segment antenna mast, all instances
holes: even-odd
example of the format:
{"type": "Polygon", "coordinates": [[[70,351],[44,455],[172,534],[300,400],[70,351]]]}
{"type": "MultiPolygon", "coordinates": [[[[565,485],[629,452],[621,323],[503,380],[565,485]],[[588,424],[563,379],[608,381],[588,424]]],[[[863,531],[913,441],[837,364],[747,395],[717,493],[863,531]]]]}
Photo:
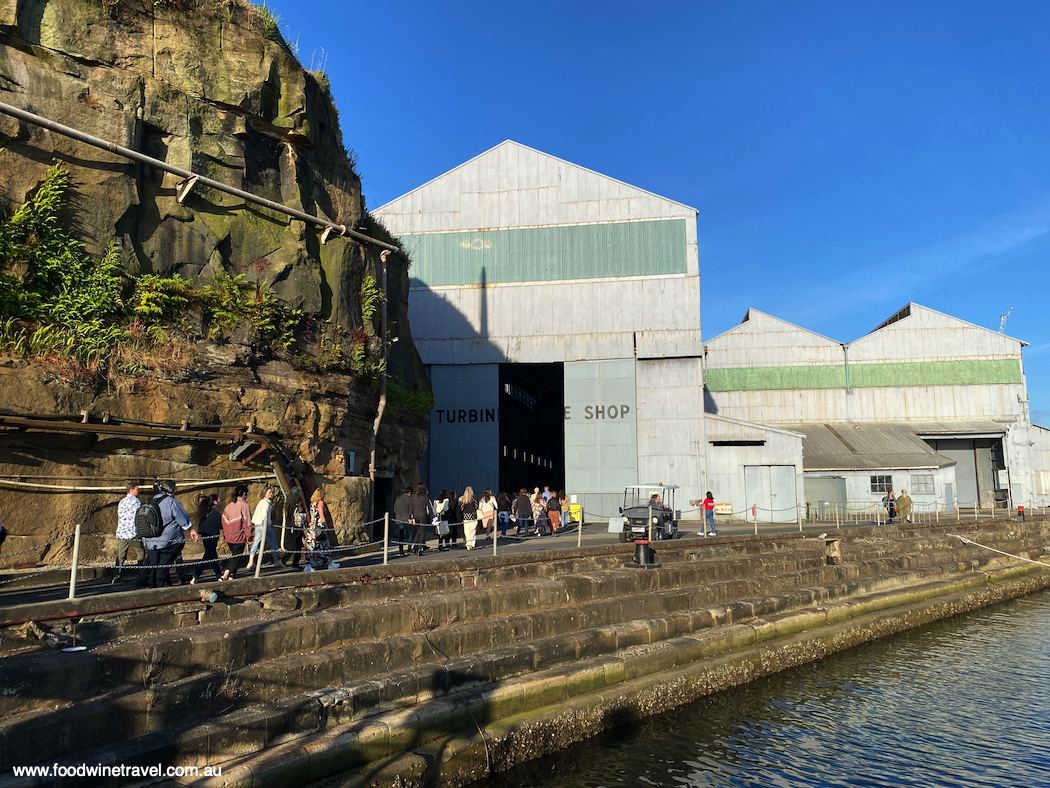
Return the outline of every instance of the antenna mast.
{"type": "Polygon", "coordinates": [[[1006,323],[1009,317],[1011,312],[1013,311],[1013,307],[1010,307],[1006,313],[1001,315],[1001,320],[1000,327],[998,333],[1003,334],[1005,330],[1006,323]]]}

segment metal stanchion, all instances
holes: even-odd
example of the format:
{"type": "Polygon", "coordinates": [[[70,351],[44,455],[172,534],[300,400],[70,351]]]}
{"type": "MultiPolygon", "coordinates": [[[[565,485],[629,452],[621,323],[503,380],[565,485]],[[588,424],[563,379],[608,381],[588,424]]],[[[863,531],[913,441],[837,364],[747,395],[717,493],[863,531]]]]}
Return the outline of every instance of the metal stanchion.
{"type": "MultiPolygon", "coordinates": [[[[580,520],[578,524],[578,530],[577,547],[580,548],[582,544],[582,534],[584,519],[583,510],[581,506],[580,520]]],[[[571,513],[570,517],[571,520],[571,513]]]]}
{"type": "Polygon", "coordinates": [[[70,582],[70,587],[68,599],[72,600],[76,598],[76,589],[79,560],[82,524],[78,523],[75,528],[73,555],[70,582]]]}
{"type": "Polygon", "coordinates": [[[836,500],[835,505],[836,529],[838,530],[840,527],[840,515],[838,503],[836,500]]]}
{"type": "Polygon", "coordinates": [[[802,504],[796,503],[796,511],[797,523],[799,527],[800,532],[802,532],[803,528],[802,508],[802,504]]]}
{"type": "Polygon", "coordinates": [[[390,512],[384,512],[384,525],[383,548],[383,565],[388,565],[389,551],[389,536],[390,516],[390,512]]]}
{"type": "Polygon", "coordinates": [[[498,513],[496,519],[493,520],[492,525],[492,553],[494,557],[497,556],[497,552],[498,530],[497,526],[498,520],[498,513]]]}

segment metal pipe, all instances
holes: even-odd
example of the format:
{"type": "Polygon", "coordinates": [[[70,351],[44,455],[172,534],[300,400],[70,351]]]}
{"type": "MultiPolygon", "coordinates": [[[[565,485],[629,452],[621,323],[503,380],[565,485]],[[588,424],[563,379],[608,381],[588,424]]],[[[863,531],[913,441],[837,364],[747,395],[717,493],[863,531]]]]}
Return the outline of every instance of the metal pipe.
{"type": "Polygon", "coordinates": [[[0,102],[0,111],[19,119],[140,163],[189,179],[195,179],[195,183],[199,183],[300,220],[326,227],[339,233],[393,252],[403,256],[400,248],[358,232],[340,224],[300,211],[225,184],[105,140],[93,136],[10,105],[0,102]]]}
{"type": "Polygon", "coordinates": [[[389,538],[390,516],[390,512],[384,512],[384,525],[383,548],[383,565],[386,566],[389,562],[389,538]]]}
{"type": "Polygon", "coordinates": [[[842,342],[842,346],[844,353],[845,378],[846,388],[846,393],[848,394],[852,393],[850,380],[850,376],[848,352],[848,345],[842,342]]]}
{"type": "Polygon", "coordinates": [[[77,576],[79,568],[79,564],[82,524],[78,523],[75,528],[75,532],[72,563],[70,579],[69,600],[74,600],[76,597],[77,576]]]}
{"type": "Polygon", "coordinates": [[[387,326],[387,259],[389,255],[389,251],[385,251],[380,254],[380,286],[382,294],[380,335],[381,339],[382,355],[380,378],[380,393],[376,417],[374,421],[370,442],[369,476],[370,480],[370,491],[373,497],[373,510],[375,505],[374,498],[375,474],[376,470],[375,459],[378,433],[385,409],[387,398],[387,369],[388,349],[387,326]]]}

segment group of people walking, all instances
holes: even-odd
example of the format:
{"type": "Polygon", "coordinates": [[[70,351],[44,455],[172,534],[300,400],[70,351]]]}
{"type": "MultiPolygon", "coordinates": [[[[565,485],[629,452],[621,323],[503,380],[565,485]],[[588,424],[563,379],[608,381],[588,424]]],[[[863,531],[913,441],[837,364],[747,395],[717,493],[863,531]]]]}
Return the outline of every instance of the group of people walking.
{"type": "Polygon", "coordinates": [[[516,537],[535,535],[555,535],[570,522],[570,503],[564,491],[554,493],[546,486],[542,491],[537,487],[530,496],[524,487],[516,495],[485,489],[480,497],[476,497],[472,487],[466,487],[461,497],[454,491],[443,490],[432,500],[426,485],[420,483],[414,488],[406,488],[394,502],[393,516],[400,556],[409,553],[421,554],[428,549],[428,527],[436,529],[438,551],[451,550],[461,539],[466,550],[477,549],[479,538],[493,538],[497,527],[505,539],[509,528],[513,524],[516,537]]]}
{"type": "Polygon", "coordinates": [[[905,489],[901,489],[901,493],[899,497],[895,497],[891,488],[886,495],[882,498],[882,503],[887,513],[887,522],[891,523],[897,522],[898,516],[908,522],[911,522],[911,517],[913,506],[913,502],[905,489]]]}
{"type": "MultiPolygon", "coordinates": [[[[141,535],[136,525],[141,504],[139,482],[128,482],[125,496],[118,505],[116,570],[113,583],[122,583],[129,554],[137,559],[138,585],[152,587],[172,586],[171,569],[176,568],[179,583],[195,584],[206,572],[212,572],[216,581],[233,580],[244,565],[250,570],[263,560],[264,541],[272,556],[275,568],[285,569],[273,526],[272,505],[275,488],[266,485],[253,513],[248,503],[249,487],[242,484],[232,488],[230,501],[223,506],[218,495],[202,493],[195,495],[196,512],[193,520],[175,496],[177,487],[173,479],[154,482],[151,501],[159,511],[161,527],[156,535],[141,535]],[[190,572],[183,570],[182,554],[187,537],[202,544],[203,555],[190,572]],[[220,535],[230,554],[221,558],[218,551],[220,535]]],[[[286,545],[292,568],[298,569],[302,560],[304,572],[333,567],[329,534],[332,523],[323,488],[315,489],[307,503],[303,490],[297,486],[291,489],[285,504],[286,525],[293,544],[286,545]]]]}

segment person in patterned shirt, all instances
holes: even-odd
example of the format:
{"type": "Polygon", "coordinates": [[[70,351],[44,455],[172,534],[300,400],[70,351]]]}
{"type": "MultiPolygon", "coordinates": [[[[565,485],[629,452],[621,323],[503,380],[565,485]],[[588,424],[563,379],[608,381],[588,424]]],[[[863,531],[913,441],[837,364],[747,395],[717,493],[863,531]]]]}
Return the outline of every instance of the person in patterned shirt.
{"type": "Polygon", "coordinates": [[[137,481],[131,481],[127,483],[127,493],[125,498],[120,501],[117,512],[117,521],[116,537],[118,541],[116,563],[116,573],[112,582],[116,583],[123,582],[122,569],[129,551],[133,553],[139,565],[144,563],[146,553],[141,539],[136,536],[135,521],[135,515],[141,504],[138,497],[139,491],[139,485],[137,481]]]}

